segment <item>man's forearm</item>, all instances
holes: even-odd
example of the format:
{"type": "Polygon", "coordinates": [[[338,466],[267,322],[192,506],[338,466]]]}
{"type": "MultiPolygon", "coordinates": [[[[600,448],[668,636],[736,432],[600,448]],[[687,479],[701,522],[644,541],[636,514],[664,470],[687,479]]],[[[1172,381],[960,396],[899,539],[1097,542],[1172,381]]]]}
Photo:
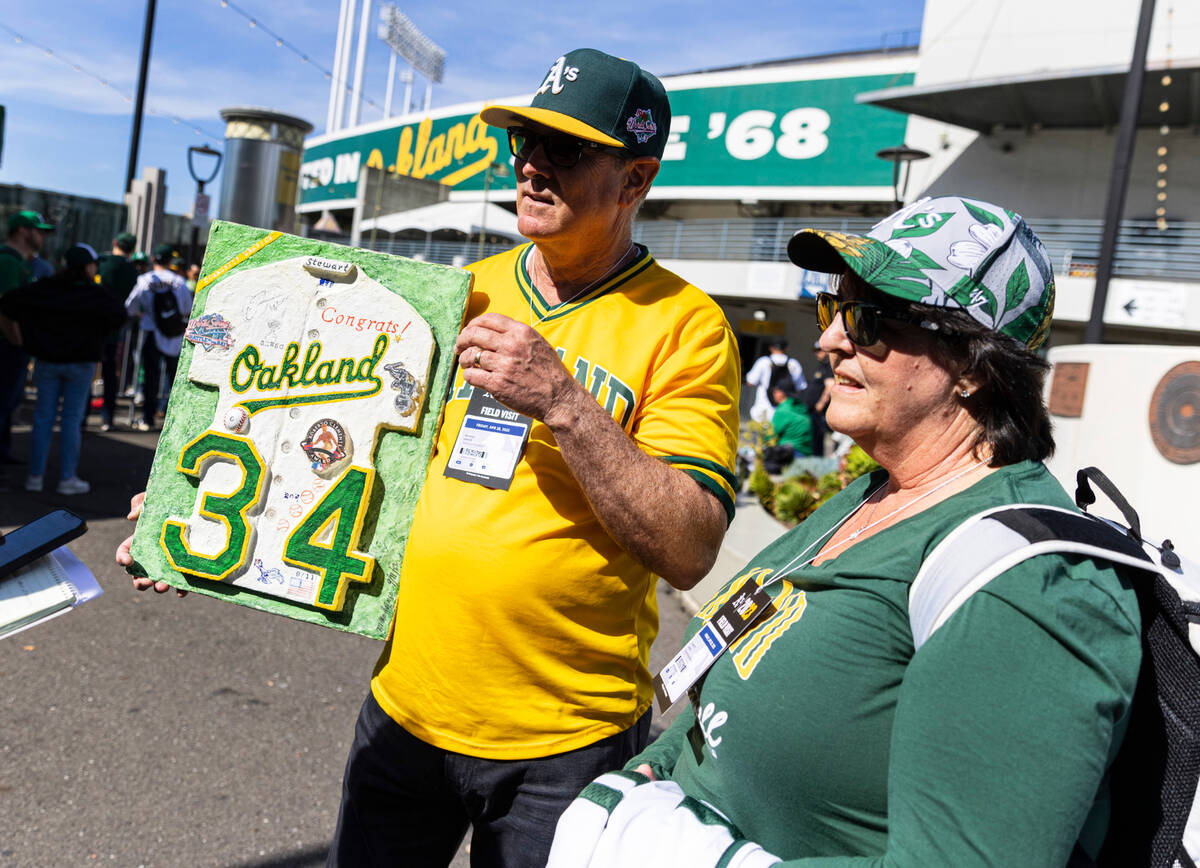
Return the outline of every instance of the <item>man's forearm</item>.
{"type": "Polygon", "coordinates": [[[727,525],[725,511],[716,497],[685,473],[643,452],[582,387],[551,409],[544,421],[553,433],[562,454],[602,525],[619,545],[677,589],[689,589],[707,574],[715,559],[727,525]]]}
{"type": "Polygon", "coordinates": [[[687,589],[703,578],[715,560],[726,526],[725,512],[718,499],[683,472],[644,453],[565,367],[553,348],[533,328],[502,315],[488,313],[467,323],[455,343],[466,383],[486,390],[508,407],[545,423],[554,435],[558,447],[603,527],[622,548],[676,588],[687,589]]]}

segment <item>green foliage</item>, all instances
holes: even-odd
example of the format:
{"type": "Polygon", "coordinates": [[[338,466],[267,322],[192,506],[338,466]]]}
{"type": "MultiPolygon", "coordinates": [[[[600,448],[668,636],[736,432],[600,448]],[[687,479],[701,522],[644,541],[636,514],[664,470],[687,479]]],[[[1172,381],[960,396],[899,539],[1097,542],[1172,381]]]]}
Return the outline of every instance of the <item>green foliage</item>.
{"type": "Polygon", "coordinates": [[[842,490],[844,486],[840,473],[832,472],[823,476],[815,485],[815,489],[820,497],[825,498],[842,490]]]}
{"type": "Polygon", "coordinates": [[[843,462],[843,487],[860,476],[878,469],[879,465],[860,447],[855,445],[847,453],[843,462]]]}
{"type": "Polygon", "coordinates": [[[775,488],[774,497],[775,515],[782,521],[789,524],[793,524],[801,520],[809,514],[816,503],[816,499],[809,487],[792,478],[781,483],[775,488]]]}
{"type": "Polygon", "coordinates": [[[772,511],[773,497],[775,484],[763,468],[760,460],[750,475],[748,482],[749,489],[760,501],[767,510],[772,511]]]}
{"type": "Polygon", "coordinates": [[[758,497],[764,508],[771,512],[782,522],[793,525],[801,521],[861,475],[877,470],[880,466],[858,446],[854,446],[843,459],[840,470],[826,474],[818,479],[808,472],[799,473],[776,484],[761,467],[761,459],[749,479],[750,490],[758,497]]]}

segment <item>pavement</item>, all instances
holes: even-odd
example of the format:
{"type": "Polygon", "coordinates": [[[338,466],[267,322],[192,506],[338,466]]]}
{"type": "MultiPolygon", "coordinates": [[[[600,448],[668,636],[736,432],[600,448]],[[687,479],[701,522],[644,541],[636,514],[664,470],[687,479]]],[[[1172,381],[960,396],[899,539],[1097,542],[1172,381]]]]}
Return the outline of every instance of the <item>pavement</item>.
{"type": "MultiPolygon", "coordinates": [[[[0,642],[0,866],[236,866],[246,868],[323,865],[336,817],[342,772],[356,716],[381,644],[373,640],[308,625],[198,595],[135,593],[127,575],[112,561],[116,546],[132,529],[125,519],[130,496],[143,489],[158,436],[121,429],[100,434],[94,421],[83,441],[79,475],[93,483],[89,495],[57,496],[56,446],[52,451],[45,493],[24,491],[25,467],[0,467],[0,530],[5,532],[61,506],[86,518],[90,530],[70,546],[95,574],[106,593],[65,615],[0,642]]],[[[782,527],[750,498],[743,499],[715,569],[697,590],[683,594],[659,583],[660,635],[651,652],[651,669],[656,672],[679,647],[690,614],[782,527]]],[[[14,454],[28,457],[28,423],[15,428],[14,454]]],[[[680,708],[655,716],[652,731],[659,732],[680,708]]],[[[465,844],[452,865],[467,868],[465,844]]],[[[26,404],[17,418],[28,421],[32,409],[26,404]]]]}

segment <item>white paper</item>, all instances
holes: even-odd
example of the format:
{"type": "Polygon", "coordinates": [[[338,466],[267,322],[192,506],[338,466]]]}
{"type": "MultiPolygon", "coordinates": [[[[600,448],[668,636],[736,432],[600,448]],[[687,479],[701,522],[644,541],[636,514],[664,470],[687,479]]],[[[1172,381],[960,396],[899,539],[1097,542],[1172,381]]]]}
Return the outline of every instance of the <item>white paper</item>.
{"type": "Polygon", "coordinates": [[[0,639],[15,634],[58,615],[81,603],[99,596],[103,591],[90,571],[67,547],[63,546],[22,568],[0,581],[0,639]]]}

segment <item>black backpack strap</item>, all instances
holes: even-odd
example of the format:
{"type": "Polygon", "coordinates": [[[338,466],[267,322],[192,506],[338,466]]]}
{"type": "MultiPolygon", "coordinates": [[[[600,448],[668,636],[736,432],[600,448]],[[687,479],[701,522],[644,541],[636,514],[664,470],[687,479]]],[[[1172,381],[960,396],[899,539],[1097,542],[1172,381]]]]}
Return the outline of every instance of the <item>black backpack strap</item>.
{"type": "Polygon", "coordinates": [[[1096,502],[1095,494],[1091,489],[1089,482],[1094,482],[1101,490],[1120,510],[1129,528],[1128,533],[1137,543],[1142,541],[1140,518],[1124,496],[1104,473],[1092,465],[1079,470],[1076,476],[1077,485],[1075,500],[1080,509],[1086,512],[1088,507],[1096,502]]]}

